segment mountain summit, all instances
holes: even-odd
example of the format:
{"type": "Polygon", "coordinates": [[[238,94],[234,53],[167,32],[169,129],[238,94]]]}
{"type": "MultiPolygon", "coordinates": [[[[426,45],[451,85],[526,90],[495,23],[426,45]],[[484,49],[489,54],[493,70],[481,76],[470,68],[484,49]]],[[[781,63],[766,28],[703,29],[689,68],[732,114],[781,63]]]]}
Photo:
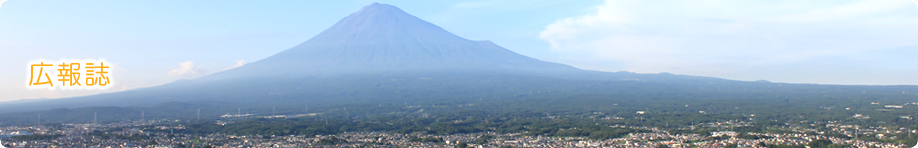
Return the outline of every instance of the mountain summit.
{"type": "Polygon", "coordinates": [[[541,61],[521,55],[501,47],[489,41],[472,41],[453,34],[440,27],[409,14],[396,7],[386,4],[373,3],[342,19],[335,24],[311,39],[294,47],[276,54],[265,59],[217,75],[232,77],[262,76],[251,71],[269,71],[289,76],[331,75],[337,74],[377,72],[408,71],[501,70],[499,71],[518,70],[577,70],[572,67],[560,64],[541,61]]]}

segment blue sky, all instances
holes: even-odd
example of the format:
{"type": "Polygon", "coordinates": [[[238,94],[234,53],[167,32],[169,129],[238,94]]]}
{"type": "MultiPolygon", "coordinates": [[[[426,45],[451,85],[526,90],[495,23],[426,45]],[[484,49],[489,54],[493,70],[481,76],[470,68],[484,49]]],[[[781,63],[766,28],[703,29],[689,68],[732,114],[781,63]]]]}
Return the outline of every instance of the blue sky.
{"type": "Polygon", "coordinates": [[[918,57],[918,8],[914,2],[907,0],[818,0],[811,1],[781,0],[732,1],[728,0],[674,0],[652,1],[618,0],[579,0],[557,1],[529,0],[431,1],[245,1],[115,1],[9,0],[0,4],[0,70],[0,101],[39,98],[56,98],[118,91],[164,84],[175,80],[199,77],[261,59],[305,41],[361,7],[376,2],[391,4],[460,36],[474,40],[490,40],[513,51],[542,60],[562,63],[585,69],[607,71],[629,71],[643,73],[665,72],[743,80],[762,80],[795,83],[892,85],[901,84],[918,85],[918,57]],[[113,64],[114,86],[105,90],[64,90],[24,89],[28,78],[27,62],[40,59],[104,59],[113,64]]]}

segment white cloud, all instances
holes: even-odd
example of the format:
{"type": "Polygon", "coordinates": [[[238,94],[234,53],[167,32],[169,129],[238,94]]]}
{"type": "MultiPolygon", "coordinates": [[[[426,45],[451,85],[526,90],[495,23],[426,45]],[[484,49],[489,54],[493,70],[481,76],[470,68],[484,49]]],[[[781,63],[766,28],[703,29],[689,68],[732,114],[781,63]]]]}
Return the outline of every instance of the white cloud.
{"type": "Polygon", "coordinates": [[[179,63],[180,67],[176,69],[171,70],[168,75],[172,77],[189,78],[195,78],[201,76],[206,75],[207,71],[206,69],[200,66],[193,65],[193,61],[187,61],[185,62],[179,63]]]}
{"type": "Polygon", "coordinates": [[[240,67],[246,64],[247,63],[243,60],[236,60],[236,64],[231,68],[229,69],[240,67]]]}
{"type": "Polygon", "coordinates": [[[550,43],[553,52],[565,54],[586,55],[590,57],[569,57],[572,65],[584,68],[612,71],[623,70],[648,73],[669,72],[698,75],[717,76],[759,66],[781,66],[791,63],[830,56],[855,55],[875,50],[918,45],[918,15],[908,1],[880,0],[817,1],[775,0],[738,1],[732,0],[673,0],[651,1],[629,0],[606,0],[604,4],[596,7],[594,13],[575,17],[561,19],[549,25],[540,33],[540,37],[550,43]],[[577,63],[618,63],[610,66],[583,64],[577,63]]]}

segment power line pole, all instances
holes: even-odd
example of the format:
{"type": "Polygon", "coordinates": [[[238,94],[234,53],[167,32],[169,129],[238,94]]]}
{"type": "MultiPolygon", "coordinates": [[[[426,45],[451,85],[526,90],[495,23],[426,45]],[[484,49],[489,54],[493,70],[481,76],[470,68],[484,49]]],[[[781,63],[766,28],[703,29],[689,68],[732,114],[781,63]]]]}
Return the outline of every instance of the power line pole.
{"type": "Polygon", "coordinates": [[[859,134],[858,136],[859,132],[859,127],[856,127],[855,134],[856,137],[854,138],[858,139],[858,138],[859,134]]]}
{"type": "Polygon", "coordinates": [[[94,117],[93,124],[97,124],[97,112],[94,112],[94,117]]]}

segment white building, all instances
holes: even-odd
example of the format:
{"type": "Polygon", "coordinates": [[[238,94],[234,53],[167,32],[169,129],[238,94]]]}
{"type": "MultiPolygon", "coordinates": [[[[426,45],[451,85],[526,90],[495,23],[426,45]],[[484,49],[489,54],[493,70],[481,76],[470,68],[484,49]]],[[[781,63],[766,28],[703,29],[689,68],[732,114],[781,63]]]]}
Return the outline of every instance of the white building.
{"type": "Polygon", "coordinates": [[[901,105],[885,105],[886,108],[903,108],[903,106],[901,105]]]}

